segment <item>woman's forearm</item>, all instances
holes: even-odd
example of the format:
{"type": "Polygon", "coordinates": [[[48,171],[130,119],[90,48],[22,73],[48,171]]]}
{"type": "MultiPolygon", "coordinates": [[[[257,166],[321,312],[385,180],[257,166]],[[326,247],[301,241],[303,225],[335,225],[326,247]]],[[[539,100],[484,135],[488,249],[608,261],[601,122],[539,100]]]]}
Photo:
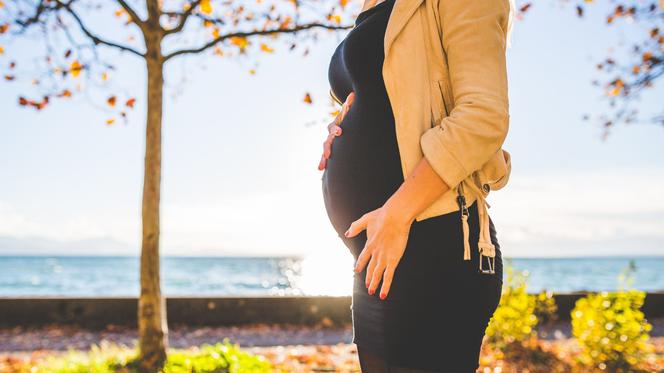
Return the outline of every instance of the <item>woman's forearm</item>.
{"type": "Polygon", "coordinates": [[[424,156],[420,161],[415,168],[398,189],[388,200],[385,204],[387,210],[395,219],[404,219],[403,223],[411,224],[418,214],[429,206],[450,188],[434,170],[424,156]]]}

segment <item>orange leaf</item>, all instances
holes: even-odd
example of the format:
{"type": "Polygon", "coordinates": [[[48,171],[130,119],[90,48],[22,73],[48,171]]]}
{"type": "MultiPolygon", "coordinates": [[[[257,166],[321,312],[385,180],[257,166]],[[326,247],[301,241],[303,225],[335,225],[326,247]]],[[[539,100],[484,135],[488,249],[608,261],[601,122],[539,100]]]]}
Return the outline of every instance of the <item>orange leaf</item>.
{"type": "Polygon", "coordinates": [[[235,37],[231,37],[231,44],[238,46],[243,52],[248,45],[249,44],[247,38],[245,37],[233,36],[235,37]]]}
{"type": "Polygon", "coordinates": [[[114,107],[116,103],[116,96],[110,96],[107,100],[108,105],[112,107],[114,107]]]}
{"type": "Polygon", "coordinates": [[[0,26],[0,34],[4,34],[9,28],[9,25],[7,24],[3,24],[1,25],[0,26]]]}
{"type": "Polygon", "coordinates": [[[304,102],[310,104],[312,104],[312,98],[310,94],[308,93],[306,93],[304,98],[304,102]]]}
{"type": "Polygon", "coordinates": [[[201,0],[200,7],[201,12],[204,14],[211,14],[213,10],[211,4],[210,0],[201,0]]]}
{"type": "Polygon", "coordinates": [[[70,64],[70,71],[73,77],[77,77],[80,75],[80,71],[84,68],[83,67],[79,62],[77,59],[70,64]]]}
{"type": "Polygon", "coordinates": [[[328,17],[328,20],[335,22],[338,24],[342,23],[341,22],[341,16],[337,14],[333,15],[329,15],[328,17]]]}
{"type": "Polygon", "coordinates": [[[220,31],[218,27],[215,27],[213,30],[212,34],[215,39],[219,38],[220,34],[220,31]]]}
{"type": "Polygon", "coordinates": [[[131,99],[127,100],[125,104],[127,107],[134,108],[135,103],[136,99],[134,98],[129,98],[131,99]]]}
{"type": "Polygon", "coordinates": [[[12,81],[16,78],[12,75],[6,75],[5,74],[4,79],[8,81],[12,81]]]}
{"type": "Polygon", "coordinates": [[[102,79],[103,81],[107,81],[108,79],[108,75],[105,71],[103,74],[102,72],[102,79]]]}
{"type": "Polygon", "coordinates": [[[0,55],[3,55],[5,51],[4,47],[0,46],[0,55]]]}
{"type": "Polygon", "coordinates": [[[67,89],[64,89],[59,95],[58,93],[58,97],[71,97],[72,95],[71,91],[67,89]]]}
{"type": "Polygon", "coordinates": [[[270,53],[274,52],[274,49],[267,45],[268,44],[262,43],[260,47],[261,50],[265,52],[270,53]]]}
{"type": "Polygon", "coordinates": [[[106,120],[106,124],[109,125],[111,125],[115,123],[115,118],[110,118],[106,120]]]}

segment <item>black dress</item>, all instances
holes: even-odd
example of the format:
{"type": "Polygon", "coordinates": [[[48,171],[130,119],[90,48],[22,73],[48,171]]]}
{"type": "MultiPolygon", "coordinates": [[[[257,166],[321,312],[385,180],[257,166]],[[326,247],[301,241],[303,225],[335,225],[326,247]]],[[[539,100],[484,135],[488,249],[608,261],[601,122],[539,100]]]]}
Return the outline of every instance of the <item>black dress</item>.
{"type": "MultiPolygon", "coordinates": [[[[477,242],[479,235],[477,207],[474,202],[469,208],[470,241],[472,257],[470,261],[463,261],[463,236],[459,211],[412,223],[406,250],[396,269],[390,292],[385,300],[379,300],[380,283],[374,295],[369,295],[365,286],[366,269],[354,275],[352,301],[353,341],[360,348],[381,356],[393,365],[437,371],[474,372],[478,365],[479,351],[486,326],[499,301],[502,283],[502,262],[493,221],[490,225],[491,239],[497,249],[495,275],[478,274],[477,242]]],[[[334,228],[356,260],[366,241],[366,230],[351,239],[342,235],[353,221],[365,213],[381,207],[403,182],[393,111],[384,84],[382,73],[384,54],[383,44],[386,26],[395,0],[386,0],[358,14],[354,27],[335,50],[330,62],[328,78],[334,94],[343,101],[352,90],[356,99],[341,124],[344,133],[334,139],[332,152],[322,177],[322,186],[326,210],[334,228]]]]}

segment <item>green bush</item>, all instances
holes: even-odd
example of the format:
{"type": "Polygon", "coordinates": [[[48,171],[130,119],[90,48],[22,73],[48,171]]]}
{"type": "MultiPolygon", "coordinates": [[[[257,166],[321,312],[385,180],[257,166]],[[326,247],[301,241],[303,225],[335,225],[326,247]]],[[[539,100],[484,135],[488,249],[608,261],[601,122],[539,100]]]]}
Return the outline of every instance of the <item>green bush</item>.
{"type": "Polygon", "coordinates": [[[538,320],[539,324],[549,324],[553,323],[558,320],[557,312],[558,308],[552,293],[553,292],[544,290],[536,295],[536,299],[535,308],[534,312],[538,320]]]}
{"type": "Polygon", "coordinates": [[[578,300],[572,313],[572,326],[573,334],[582,348],[581,358],[584,362],[610,371],[627,370],[639,362],[652,350],[648,342],[651,327],[640,310],[645,298],[645,292],[634,290],[627,291],[605,292],[593,294],[578,300]]]}
{"type": "MultiPolygon", "coordinates": [[[[649,333],[652,327],[645,318],[641,308],[645,299],[645,292],[631,289],[627,291],[622,284],[618,291],[592,294],[577,301],[571,315],[573,334],[582,348],[581,359],[584,363],[612,371],[627,371],[646,357],[652,350],[652,346],[648,343],[649,333]]],[[[621,283],[632,280],[630,275],[634,268],[632,264],[625,274],[621,274],[620,279],[621,283]]]]}
{"type": "Polygon", "coordinates": [[[505,266],[506,270],[506,279],[504,283],[502,296],[499,305],[492,318],[486,331],[487,340],[497,347],[502,348],[514,342],[521,342],[535,335],[534,328],[539,320],[534,313],[536,305],[536,297],[527,293],[527,272],[515,272],[511,266],[505,266]]]}
{"type": "MultiPolygon", "coordinates": [[[[272,365],[262,357],[253,355],[241,350],[238,345],[230,343],[226,338],[223,342],[212,345],[206,343],[200,347],[188,350],[169,350],[168,357],[162,373],[253,373],[272,372],[272,365]]],[[[33,373],[140,373],[136,359],[136,350],[106,343],[99,346],[93,346],[90,351],[86,352],[71,350],[64,355],[51,357],[30,371],[33,373]]]]}

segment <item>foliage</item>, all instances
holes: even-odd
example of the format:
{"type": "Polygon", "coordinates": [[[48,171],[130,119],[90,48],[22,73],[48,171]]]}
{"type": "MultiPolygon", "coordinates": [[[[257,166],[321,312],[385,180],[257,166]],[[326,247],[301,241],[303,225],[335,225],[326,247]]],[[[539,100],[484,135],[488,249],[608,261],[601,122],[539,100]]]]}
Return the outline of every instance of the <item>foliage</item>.
{"type": "MultiPolygon", "coordinates": [[[[226,338],[223,342],[212,345],[207,344],[188,350],[170,350],[162,373],[236,373],[271,372],[273,367],[265,358],[247,353],[241,350],[238,345],[230,343],[226,338]]],[[[28,371],[34,373],[139,373],[136,349],[104,343],[99,346],[93,346],[90,351],[86,352],[71,350],[61,356],[51,356],[28,371]]]]}
{"type": "MultiPolygon", "coordinates": [[[[582,349],[581,358],[583,362],[612,371],[626,371],[644,359],[652,352],[652,347],[649,343],[649,332],[652,327],[645,318],[643,313],[640,309],[644,302],[646,294],[642,291],[625,289],[621,286],[617,292],[604,292],[593,294],[578,300],[572,313],[572,331],[582,349]]],[[[621,278],[621,283],[631,276],[623,274],[621,278]]],[[[633,267],[628,270],[628,274],[633,271],[633,267]]]]}
{"type": "Polygon", "coordinates": [[[557,312],[557,305],[553,296],[553,292],[544,290],[539,293],[536,296],[535,308],[534,312],[540,324],[550,324],[554,322],[558,319],[557,312]]]}
{"type": "Polygon", "coordinates": [[[534,328],[538,321],[534,312],[536,305],[536,297],[527,293],[526,278],[527,280],[527,272],[515,272],[510,266],[506,266],[507,277],[504,285],[501,299],[498,307],[494,314],[486,331],[486,335],[489,342],[499,347],[508,345],[515,342],[522,342],[534,335],[534,328]]]}

